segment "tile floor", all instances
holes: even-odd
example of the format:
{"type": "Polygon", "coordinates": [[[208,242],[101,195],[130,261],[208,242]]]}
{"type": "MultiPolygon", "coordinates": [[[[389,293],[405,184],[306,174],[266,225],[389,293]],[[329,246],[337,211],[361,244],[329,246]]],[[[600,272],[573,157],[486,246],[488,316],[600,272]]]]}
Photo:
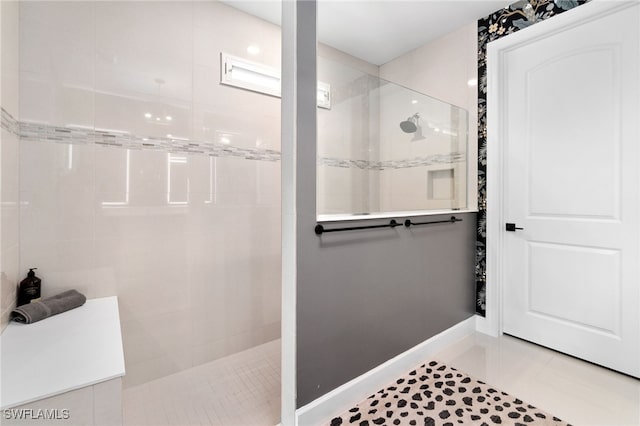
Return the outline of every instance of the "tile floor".
{"type": "MultiPolygon", "coordinates": [[[[444,349],[433,357],[524,400],[575,425],[640,425],[640,381],[509,336],[494,338],[476,333],[444,349]]],[[[279,420],[280,398],[280,339],[231,356],[138,386],[123,391],[124,425],[129,426],[158,425],[276,425],[279,420]]]]}
{"type": "Polygon", "coordinates": [[[233,355],[137,386],[123,390],[123,422],[125,426],[198,425],[250,426],[265,425],[277,425],[280,417],[280,340],[275,340],[233,355]]]}
{"type": "Polygon", "coordinates": [[[640,425],[640,380],[626,376],[509,336],[494,338],[476,333],[436,354],[433,358],[444,362],[476,378],[484,381],[512,395],[520,398],[574,425],[640,425]]]}

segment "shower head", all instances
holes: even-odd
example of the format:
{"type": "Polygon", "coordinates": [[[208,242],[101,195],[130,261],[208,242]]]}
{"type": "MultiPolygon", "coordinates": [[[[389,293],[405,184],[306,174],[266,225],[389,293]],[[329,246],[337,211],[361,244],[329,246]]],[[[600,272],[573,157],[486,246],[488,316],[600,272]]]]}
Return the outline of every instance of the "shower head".
{"type": "Polygon", "coordinates": [[[419,118],[419,114],[417,113],[405,120],[404,122],[403,120],[400,124],[401,129],[406,133],[414,133],[416,132],[418,128],[419,118]]]}
{"type": "Polygon", "coordinates": [[[416,132],[417,128],[416,124],[412,121],[410,120],[406,120],[408,121],[402,121],[400,124],[401,129],[406,133],[412,133],[416,132]]]}

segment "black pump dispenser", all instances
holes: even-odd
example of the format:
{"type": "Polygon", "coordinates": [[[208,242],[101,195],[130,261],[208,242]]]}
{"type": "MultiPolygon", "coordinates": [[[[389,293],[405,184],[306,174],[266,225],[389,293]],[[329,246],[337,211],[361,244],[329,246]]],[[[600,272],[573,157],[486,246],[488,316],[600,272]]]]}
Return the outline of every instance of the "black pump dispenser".
{"type": "Polygon", "coordinates": [[[36,276],[34,270],[38,268],[30,268],[26,278],[20,282],[18,291],[18,295],[17,306],[19,306],[30,303],[33,300],[39,299],[41,296],[41,279],[36,276]]]}

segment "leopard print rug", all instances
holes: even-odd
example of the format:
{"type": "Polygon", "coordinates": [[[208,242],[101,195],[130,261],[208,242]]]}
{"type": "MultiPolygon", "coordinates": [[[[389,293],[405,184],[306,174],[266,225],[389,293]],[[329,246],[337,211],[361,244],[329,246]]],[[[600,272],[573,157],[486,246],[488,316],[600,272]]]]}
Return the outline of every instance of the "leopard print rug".
{"type": "Polygon", "coordinates": [[[461,424],[485,426],[498,425],[527,426],[525,425],[544,426],[548,425],[569,426],[567,423],[535,407],[492,387],[481,381],[473,379],[453,368],[436,361],[431,361],[410,372],[387,387],[379,391],[330,422],[330,426],[349,425],[367,426],[380,425],[453,426],[461,424]]]}

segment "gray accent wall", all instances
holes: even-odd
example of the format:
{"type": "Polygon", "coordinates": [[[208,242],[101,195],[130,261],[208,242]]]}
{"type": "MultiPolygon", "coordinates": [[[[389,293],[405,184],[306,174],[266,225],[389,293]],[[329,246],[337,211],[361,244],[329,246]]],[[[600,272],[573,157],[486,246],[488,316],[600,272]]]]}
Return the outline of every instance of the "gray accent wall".
{"type": "MultiPolygon", "coordinates": [[[[314,232],[316,221],[316,49],[316,0],[283,2],[283,107],[282,111],[283,265],[283,372],[295,364],[295,385],[291,383],[289,374],[283,373],[283,424],[292,424],[288,403],[291,391],[295,393],[296,407],[300,407],[446,329],[472,316],[474,312],[474,267],[476,218],[474,213],[456,214],[464,221],[419,227],[369,230],[324,234],[319,238],[314,232]],[[295,345],[295,361],[290,358],[289,344],[295,345]],[[295,304],[295,324],[291,314],[295,304]]],[[[349,224],[380,224],[386,221],[373,219],[349,224]]],[[[451,214],[420,218],[424,220],[448,219],[451,214]]],[[[327,228],[345,224],[325,224],[327,228]]]]}
{"type": "MultiPolygon", "coordinates": [[[[298,228],[298,275],[297,298],[297,407],[302,406],[442,331],[472,316],[474,312],[475,213],[457,214],[464,221],[453,224],[440,224],[417,227],[343,232],[316,236],[313,231],[314,220],[305,220],[306,227],[298,228]]],[[[416,218],[416,222],[448,219],[451,215],[416,218]]],[[[338,227],[344,224],[325,224],[325,228],[338,227]]],[[[373,220],[365,224],[376,224],[386,222],[373,220]]]]}

